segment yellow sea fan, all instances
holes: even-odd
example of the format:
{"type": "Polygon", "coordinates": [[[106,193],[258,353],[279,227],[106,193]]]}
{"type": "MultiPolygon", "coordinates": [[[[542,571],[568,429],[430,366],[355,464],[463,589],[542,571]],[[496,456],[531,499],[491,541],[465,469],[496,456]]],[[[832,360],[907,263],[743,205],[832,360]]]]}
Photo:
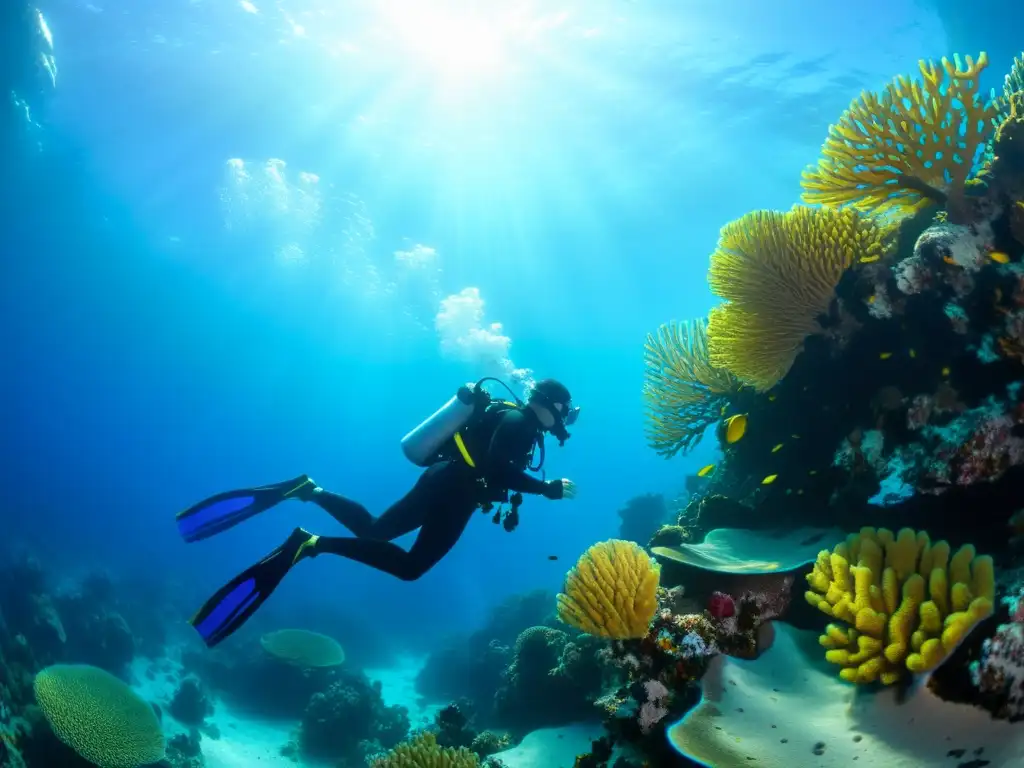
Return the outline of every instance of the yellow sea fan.
{"type": "Polygon", "coordinates": [[[655,334],[648,334],[645,345],[645,378],[643,390],[646,426],[645,431],[648,443],[658,454],[670,458],[680,451],[686,452],[697,444],[709,425],[719,420],[728,396],[739,388],[739,381],[726,371],[711,365],[709,357],[706,319],[684,322],[672,322],[662,325],[655,334]]]}
{"type": "Polygon", "coordinates": [[[829,625],[819,641],[827,650],[825,659],[842,667],[840,677],[848,682],[893,684],[909,673],[924,673],[936,668],[979,621],[992,614],[995,595],[993,562],[989,556],[977,556],[972,545],[963,545],[951,558],[949,545],[943,540],[932,544],[926,533],[902,528],[896,536],[889,530],[864,527],[858,534],[851,534],[831,551],[821,550],[811,573],[806,577],[811,589],[804,594],[808,602],[843,623],[829,625]]]}
{"type": "Polygon", "coordinates": [[[565,592],[557,595],[557,612],[560,620],[588,634],[615,639],[641,638],[645,636],[657,609],[657,590],[661,568],[634,542],[612,539],[592,545],[579,559],[566,578],[565,592]]]}
{"type": "Polygon", "coordinates": [[[922,59],[919,64],[923,82],[899,75],[879,93],[864,92],[854,100],[835,125],[831,126],[817,166],[805,170],[802,181],[804,203],[831,206],[851,206],[862,211],[908,215],[932,203],[944,203],[950,191],[962,191],[978,152],[990,139],[998,120],[999,106],[994,98],[983,98],[978,89],[979,76],[989,62],[983,51],[976,62],[968,55],[962,68],[959,56],[937,63],[922,59]]]}
{"type": "Polygon", "coordinates": [[[888,230],[854,211],[797,207],[788,212],[754,211],[726,225],[721,231],[718,246],[711,258],[708,281],[712,291],[726,301],[711,312],[708,328],[710,363],[762,391],[771,388],[788,372],[808,335],[822,331],[817,318],[828,310],[837,285],[847,268],[859,260],[874,261],[883,254],[888,230]]]}

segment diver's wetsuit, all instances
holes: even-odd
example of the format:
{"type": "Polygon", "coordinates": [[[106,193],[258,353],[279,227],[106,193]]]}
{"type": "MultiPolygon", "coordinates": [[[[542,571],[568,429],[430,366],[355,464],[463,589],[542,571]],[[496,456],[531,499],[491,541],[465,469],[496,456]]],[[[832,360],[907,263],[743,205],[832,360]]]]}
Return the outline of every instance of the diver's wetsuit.
{"type": "Polygon", "coordinates": [[[361,504],[337,494],[320,490],[308,497],[353,533],[355,537],[319,537],[311,554],[331,553],[357,561],[407,581],[418,579],[443,558],[457,542],[475,511],[483,502],[494,498],[495,490],[524,492],[559,499],[562,495],[562,481],[543,481],[528,474],[526,469],[533,446],[542,428],[536,414],[530,409],[509,409],[497,415],[493,433],[483,455],[476,458],[477,470],[460,459],[440,461],[427,469],[408,493],[376,518],[361,504]],[[420,532],[408,552],[391,541],[418,528],[420,532]]]}

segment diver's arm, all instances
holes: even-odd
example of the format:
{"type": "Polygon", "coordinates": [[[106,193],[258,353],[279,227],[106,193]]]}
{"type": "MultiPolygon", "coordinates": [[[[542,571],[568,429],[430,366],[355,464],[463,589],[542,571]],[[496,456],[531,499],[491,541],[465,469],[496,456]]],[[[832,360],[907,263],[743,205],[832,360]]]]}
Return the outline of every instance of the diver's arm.
{"type": "Polygon", "coordinates": [[[503,414],[500,422],[495,431],[490,444],[487,457],[489,472],[489,479],[508,490],[545,496],[550,499],[561,499],[563,494],[562,480],[544,481],[519,468],[523,456],[529,454],[536,438],[536,433],[523,414],[513,409],[503,414]]]}

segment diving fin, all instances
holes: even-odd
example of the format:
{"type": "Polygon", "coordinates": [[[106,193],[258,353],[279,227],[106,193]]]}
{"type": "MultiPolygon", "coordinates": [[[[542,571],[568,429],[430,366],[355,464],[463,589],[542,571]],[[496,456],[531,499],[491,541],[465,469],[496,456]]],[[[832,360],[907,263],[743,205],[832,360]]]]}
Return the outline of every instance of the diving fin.
{"type": "Polygon", "coordinates": [[[208,498],[177,514],[176,521],[179,532],[186,542],[195,542],[222,532],[264,511],[289,498],[307,498],[309,492],[317,486],[306,474],[293,479],[272,485],[224,492],[208,498]]]}
{"type": "Polygon", "coordinates": [[[320,537],[297,527],[284,543],[257,563],[245,570],[217,591],[190,620],[190,624],[197,630],[207,647],[213,647],[239,629],[273,592],[294,564],[304,557],[314,555],[312,550],[320,537]]]}

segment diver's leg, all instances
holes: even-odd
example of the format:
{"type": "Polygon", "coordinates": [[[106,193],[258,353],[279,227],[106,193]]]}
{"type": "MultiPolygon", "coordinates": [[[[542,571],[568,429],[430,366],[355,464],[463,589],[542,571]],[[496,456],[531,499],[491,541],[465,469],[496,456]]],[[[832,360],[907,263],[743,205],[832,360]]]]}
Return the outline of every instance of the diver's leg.
{"type": "Polygon", "coordinates": [[[418,579],[444,557],[460,538],[478,505],[471,492],[456,492],[453,496],[425,498],[425,516],[419,533],[410,550],[406,551],[392,542],[370,538],[320,537],[304,551],[303,556],[314,556],[324,553],[338,555],[362,563],[406,581],[418,579]]]}
{"type": "Polygon", "coordinates": [[[424,471],[413,487],[403,497],[393,504],[379,517],[374,517],[362,504],[336,493],[318,489],[303,496],[304,500],[312,501],[326,511],[338,522],[358,537],[389,541],[409,533],[423,525],[430,500],[434,495],[440,495],[444,486],[457,483],[455,476],[457,468],[447,464],[437,464],[424,471]]]}

